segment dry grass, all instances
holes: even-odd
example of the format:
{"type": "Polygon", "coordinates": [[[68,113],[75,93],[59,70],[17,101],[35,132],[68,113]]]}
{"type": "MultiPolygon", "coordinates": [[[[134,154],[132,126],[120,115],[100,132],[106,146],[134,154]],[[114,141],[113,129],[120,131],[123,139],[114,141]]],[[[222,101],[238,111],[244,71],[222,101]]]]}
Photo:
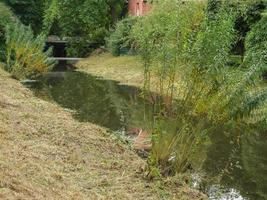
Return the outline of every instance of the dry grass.
{"type": "Polygon", "coordinates": [[[115,80],[128,85],[139,86],[139,87],[143,85],[144,78],[143,73],[142,63],[139,57],[137,56],[125,56],[115,57],[108,53],[102,53],[104,54],[94,55],[79,62],[76,66],[82,71],[84,71],[97,76],[101,76],[107,79],[115,80]]]}
{"type": "Polygon", "coordinates": [[[160,181],[149,181],[144,178],[144,174],[141,169],[143,169],[146,163],[135,154],[106,133],[104,129],[89,123],[82,123],[75,121],[72,117],[70,112],[53,104],[34,97],[31,91],[25,88],[18,82],[10,78],[8,74],[4,72],[0,69],[0,199],[57,199],[55,200],[64,199],[93,199],[108,199],[113,200],[125,199],[129,200],[134,199],[139,200],[146,199],[186,199],[191,200],[204,198],[198,192],[191,190],[186,186],[175,181],[171,180],[160,181]]]}

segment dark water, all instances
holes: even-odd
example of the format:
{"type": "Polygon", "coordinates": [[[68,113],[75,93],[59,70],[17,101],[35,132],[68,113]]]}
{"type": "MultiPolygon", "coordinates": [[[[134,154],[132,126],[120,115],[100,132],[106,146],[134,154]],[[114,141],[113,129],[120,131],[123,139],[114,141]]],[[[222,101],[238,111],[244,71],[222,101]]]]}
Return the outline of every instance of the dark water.
{"type": "MultiPolygon", "coordinates": [[[[122,131],[134,128],[140,128],[147,129],[147,122],[152,119],[144,115],[144,109],[152,110],[153,106],[142,98],[142,91],[137,88],[118,84],[118,82],[100,79],[80,72],[64,72],[49,74],[43,83],[34,89],[37,96],[54,101],[63,107],[71,109],[75,111],[73,115],[76,120],[95,123],[108,128],[114,131],[118,130],[122,131]]],[[[218,132],[211,135],[211,144],[207,150],[207,158],[203,165],[202,174],[201,178],[196,177],[195,185],[204,192],[210,196],[210,199],[221,200],[267,200],[267,133],[236,136],[224,134],[218,132]]]]}
{"type": "Polygon", "coordinates": [[[144,115],[144,108],[150,105],[143,100],[141,92],[138,88],[129,86],[121,85],[114,81],[100,79],[81,72],[54,72],[49,74],[44,78],[43,82],[33,89],[36,95],[42,98],[54,101],[63,107],[68,108],[74,111],[73,117],[82,122],[91,122],[103,126],[112,130],[112,131],[123,130],[134,128],[146,128],[144,121],[146,117],[144,115]]]}
{"type": "Polygon", "coordinates": [[[212,143],[208,150],[207,159],[204,164],[203,169],[206,173],[207,181],[203,181],[200,185],[202,191],[209,194],[214,199],[241,200],[245,199],[250,200],[267,200],[267,136],[264,132],[260,134],[243,135],[235,137],[224,135],[220,133],[215,134],[212,138],[212,143]]]}

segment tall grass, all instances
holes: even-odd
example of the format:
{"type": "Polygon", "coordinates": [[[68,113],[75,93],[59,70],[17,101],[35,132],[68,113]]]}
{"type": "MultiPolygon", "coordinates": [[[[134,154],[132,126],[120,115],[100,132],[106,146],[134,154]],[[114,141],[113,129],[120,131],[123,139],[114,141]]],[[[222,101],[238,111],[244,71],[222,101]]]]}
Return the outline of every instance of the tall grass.
{"type": "Polygon", "coordinates": [[[252,131],[256,131],[259,124],[266,123],[266,114],[257,120],[248,122],[248,117],[252,118],[252,113],[266,103],[266,86],[261,88],[258,86],[264,84],[260,78],[262,58],[244,63],[236,67],[231,67],[229,63],[231,55],[231,50],[236,39],[237,34],[234,28],[237,16],[234,10],[224,5],[220,8],[213,18],[206,14],[206,4],[202,2],[171,0],[164,0],[155,5],[151,14],[138,22],[133,29],[133,34],[139,51],[142,56],[145,70],[145,95],[152,95],[151,84],[156,84],[157,91],[163,98],[155,99],[154,122],[151,126],[153,145],[151,156],[152,163],[160,167],[162,173],[168,173],[183,172],[195,164],[195,154],[202,144],[208,143],[210,134],[218,130],[232,134],[241,134],[252,131]],[[156,83],[151,80],[151,73],[156,74],[157,79],[156,83]],[[176,126],[170,128],[169,124],[171,120],[176,126]]]}

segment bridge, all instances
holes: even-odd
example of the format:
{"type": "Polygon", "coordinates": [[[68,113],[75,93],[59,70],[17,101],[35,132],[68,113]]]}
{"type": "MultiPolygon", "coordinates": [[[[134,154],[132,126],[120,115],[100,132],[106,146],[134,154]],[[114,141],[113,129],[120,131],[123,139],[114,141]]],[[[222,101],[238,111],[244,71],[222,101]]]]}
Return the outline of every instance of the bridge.
{"type": "Polygon", "coordinates": [[[75,63],[82,59],[83,58],[79,58],[67,57],[66,47],[68,42],[63,40],[48,40],[46,43],[45,50],[48,50],[51,46],[53,49],[53,57],[50,57],[51,60],[55,60],[59,62],[58,63],[54,69],[56,71],[63,71],[71,68],[72,69],[74,68],[73,65],[75,63]]]}

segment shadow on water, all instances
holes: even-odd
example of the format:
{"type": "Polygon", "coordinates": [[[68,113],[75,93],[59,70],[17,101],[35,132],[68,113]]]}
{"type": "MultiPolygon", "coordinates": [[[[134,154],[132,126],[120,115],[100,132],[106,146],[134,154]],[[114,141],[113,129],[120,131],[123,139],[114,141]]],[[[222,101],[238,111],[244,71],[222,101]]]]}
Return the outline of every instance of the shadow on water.
{"type": "Polygon", "coordinates": [[[74,117],[80,121],[95,123],[113,130],[119,130],[129,128],[140,127],[144,128],[144,112],[145,102],[141,96],[141,90],[137,88],[118,84],[117,82],[109,80],[105,80],[80,72],[56,72],[47,75],[44,79],[43,84],[34,90],[37,96],[47,97],[56,102],[63,107],[75,110],[74,117]]]}
{"type": "MultiPolygon", "coordinates": [[[[87,122],[95,123],[113,130],[125,130],[137,127],[146,129],[147,122],[151,121],[150,117],[144,116],[144,109],[152,110],[153,106],[142,98],[142,91],[137,88],[118,84],[118,82],[108,80],[104,80],[81,72],[55,72],[47,75],[43,83],[33,89],[37,96],[54,101],[63,107],[71,109],[75,111],[73,115],[77,120],[87,122]]],[[[254,133],[250,135],[227,135],[221,130],[217,130],[210,138],[211,143],[207,149],[207,158],[203,165],[203,171],[206,177],[198,182],[198,187],[204,192],[210,196],[210,199],[219,200],[267,200],[267,137],[264,131],[260,134],[254,133]]]]}

